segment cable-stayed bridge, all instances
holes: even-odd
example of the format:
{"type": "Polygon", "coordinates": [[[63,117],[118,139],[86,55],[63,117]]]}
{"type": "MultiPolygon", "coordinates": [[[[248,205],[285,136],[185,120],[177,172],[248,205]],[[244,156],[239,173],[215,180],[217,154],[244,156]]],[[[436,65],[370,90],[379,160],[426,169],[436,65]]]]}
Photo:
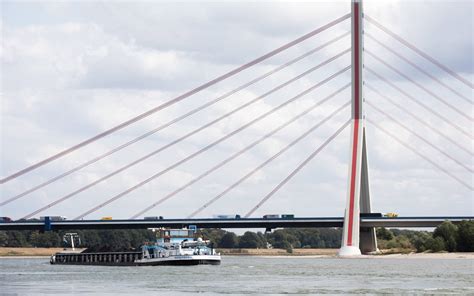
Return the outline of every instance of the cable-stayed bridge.
{"type": "MultiPolygon", "coordinates": [[[[317,39],[319,35],[347,22],[351,22],[351,31],[337,35],[318,46],[242,84],[235,88],[128,141],[37,184],[10,196],[2,197],[0,208],[12,205],[22,206],[42,190],[101,161],[233,96],[240,94],[250,87],[273,76],[287,68],[341,42],[350,40],[351,44],[340,50],[329,53],[328,57],[296,75],[277,84],[237,107],[199,124],[192,130],[140,157],[60,196],[50,197],[39,207],[17,218],[25,220],[52,213],[57,206],[67,203],[73,206],[81,203],[82,194],[98,185],[103,184],[162,153],[173,150],[177,145],[235,116],[241,116],[252,107],[284,90],[289,90],[296,82],[317,72],[322,78],[293,94],[279,104],[254,117],[239,127],[223,134],[196,151],[138,181],[119,193],[100,199],[88,209],[77,213],[72,221],[52,222],[53,227],[98,228],[161,226],[184,226],[197,223],[200,227],[302,227],[311,226],[344,227],[342,254],[356,254],[361,247],[365,251],[376,250],[374,226],[432,227],[447,219],[455,222],[473,217],[453,217],[448,214],[440,217],[401,217],[396,219],[378,218],[360,218],[359,213],[372,213],[369,177],[368,151],[366,127],[373,128],[420,158],[458,186],[473,192],[472,178],[467,180],[419,150],[419,145],[430,147],[459,169],[472,174],[472,165],[459,156],[434,143],[427,134],[416,130],[388,111],[381,108],[378,102],[385,101],[395,108],[465,155],[472,158],[472,112],[458,105],[472,107],[472,83],[374,18],[363,14],[361,1],[353,1],[352,11],[306,34],[203,84],[69,148],[2,178],[0,184],[7,184],[78,151],[155,114],[164,113],[173,105],[184,104],[193,96],[215,85],[223,83],[265,61],[309,40],[317,39]],[[345,129],[350,132],[350,151],[348,183],[340,186],[347,186],[347,200],[344,218],[296,218],[291,221],[252,218],[283,187],[342,134],[345,129]],[[310,95],[317,98],[312,104],[300,109],[292,118],[276,124],[263,135],[205,170],[169,193],[143,205],[141,209],[129,215],[129,219],[111,222],[86,219],[169,173],[227,141],[240,135],[253,126],[310,95]],[[192,212],[183,214],[186,218],[144,223],[141,219],[188,188],[236,161],[242,156],[314,111],[328,108],[328,113],[267,158],[263,159],[217,194],[211,196],[192,212]],[[330,131],[329,136],[311,151],[307,151],[298,164],[239,219],[232,221],[215,219],[195,220],[200,214],[228,196],[232,191],[286,154],[292,153],[297,145],[324,129],[330,131]],[[438,85],[450,94],[448,98],[412,78],[404,67],[409,67],[427,80],[438,85]],[[427,62],[450,77],[449,83],[437,77],[423,67],[427,62]],[[326,67],[351,55],[351,63],[334,70],[326,67]],[[379,53],[383,51],[396,57],[404,66],[387,62],[379,53]],[[331,109],[326,105],[338,97],[347,97],[346,101],[331,109]],[[407,101],[428,113],[429,118],[407,106],[407,101]],[[437,122],[449,127],[458,137],[454,137],[437,126],[437,122]],[[399,129],[417,139],[416,145],[399,134],[399,129]],[[405,89],[406,83],[423,93],[421,97],[405,89]],[[335,124],[334,118],[343,114],[351,113],[342,123],[335,124]],[[444,109],[436,108],[426,102],[426,97],[438,102],[444,109]],[[329,86],[333,91],[323,96],[318,96],[318,91],[329,86]],[[378,118],[391,121],[393,129],[382,126],[378,118]],[[365,80],[366,75],[377,79],[381,83],[373,84],[365,80]],[[397,93],[397,97],[389,96],[384,89],[391,89],[397,93]],[[383,41],[390,37],[398,48],[383,41]],[[365,23],[371,26],[369,31],[364,29],[365,23]],[[412,57],[402,54],[408,50],[412,57]],[[370,110],[370,116],[366,116],[366,108],[370,110]],[[471,90],[469,94],[461,88],[471,90]],[[346,82],[336,84],[336,80],[346,82]],[[367,57],[371,63],[364,62],[367,57]]],[[[26,221],[0,224],[2,229],[41,229],[42,222],[26,221]]]]}

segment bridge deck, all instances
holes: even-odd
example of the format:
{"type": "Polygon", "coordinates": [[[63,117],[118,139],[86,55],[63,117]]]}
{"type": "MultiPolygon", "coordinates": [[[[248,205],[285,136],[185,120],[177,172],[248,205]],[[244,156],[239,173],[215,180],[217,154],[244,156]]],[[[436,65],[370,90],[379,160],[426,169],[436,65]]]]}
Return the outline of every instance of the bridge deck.
{"type": "MultiPolygon", "coordinates": [[[[51,229],[58,230],[85,229],[140,229],[166,227],[175,228],[180,228],[195,225],[199,228],[269,228],[273,229],[277,228],[320,227],[343,227],[343,217],[304,217],[288,219],[276,218],[275,219],[253,218],[229,219],[172,219],[150,220],[77,220],[51,221],[51,229]]],[[[464,220],[474,220],[474,216],[438,216],[436,217],[399,217],[395,218],[377,217],[369,217],[361,218],[361,227],[435,227],[444,221],[448,220],[454,223],[458,223],[464,220]]],[[[45,230],[45,221],[14,221],[10,222],[0,223],[0,230],[45,230]]]]}

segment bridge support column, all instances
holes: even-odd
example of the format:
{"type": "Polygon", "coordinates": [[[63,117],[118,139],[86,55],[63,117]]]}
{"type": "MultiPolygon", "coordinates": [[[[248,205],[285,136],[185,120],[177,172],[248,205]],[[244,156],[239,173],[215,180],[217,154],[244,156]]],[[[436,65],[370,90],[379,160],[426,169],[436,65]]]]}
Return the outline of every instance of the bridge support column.
{"type": "Polygon", "coordinates": [[[363,252],[372,252],[377,250],[375,231],[373,228],[368,228],[360,229],[360,212],[370,213],[370,198],[368,172],[368,166],[365,123],[363,108],[363,83],[362,76],[363,60],[362,19],[363,15],[362,8],[362,0],[352,0],[352,99],[352,118],[351,131],[350,154],[349,174],[346,208],[345,210],[342,243],[341,249],[339,251],[339,256],[355,256],[361,254],[361,248],[363,252]]]}
{"type": "MultiPolygon", "coordinates": [[[[363,130],[363,138],[362,155],[361,174],[360,207],[360,213],[371,213],[371,203],[370,194],[368,166],[366,134],[364,125],[363,130]]],[[[360,241],[359,243],[360,251],[365,254],[374,253],[378,251],[377,244],[375,228],[373,227],[361,227],[360,230],[360,241]]]]}

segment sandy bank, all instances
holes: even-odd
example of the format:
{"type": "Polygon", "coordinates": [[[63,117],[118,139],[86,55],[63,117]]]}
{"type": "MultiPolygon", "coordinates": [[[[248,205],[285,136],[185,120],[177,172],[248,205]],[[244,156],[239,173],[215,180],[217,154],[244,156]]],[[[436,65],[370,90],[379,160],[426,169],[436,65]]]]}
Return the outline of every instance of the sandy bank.
{"type": "Polygon", "coordinates": [[[3,257],[29,257],[48,256],[48,257],[57,252],[63,251],[63,248],[24,248],[4,247],[0,247],[0,256],[3,257]]]}
{"type": "Polygon", "coordinates": [[[230,249],[218,248],[218,252],[222,255],[233,255],[238,256],[242,255],[247,256],[336,256],[338,249],[293,249],[292,253],[288,253],[286,249],[245,249],[247,248],[239,249],[230,249]]]}
{"type": "MultiPolygon", "coordinates": [[[[293,249],[293,253],[289,253],[283,249],[217,249],[222,255],[235,256],[248,256],[271,257],[292,257],[297,256],[307,258],[326,258],[337,257],[338,249],[293,249]]],[[[367,255],[362,255],[355,258],[378,259],[467,259],[474,260],[474,252],[458,253],[427,253],[389,254],[367,255]]]]}
{"type": "Polygon", "coordinates": [[[372,257],[383,259],[467,259],[474,260],[474,252],[467,252],[463,253],[459,252],[454,252],[452,253],[421,253],[399,254],[392,254],[373,256],[367,256],[372,257]]]}

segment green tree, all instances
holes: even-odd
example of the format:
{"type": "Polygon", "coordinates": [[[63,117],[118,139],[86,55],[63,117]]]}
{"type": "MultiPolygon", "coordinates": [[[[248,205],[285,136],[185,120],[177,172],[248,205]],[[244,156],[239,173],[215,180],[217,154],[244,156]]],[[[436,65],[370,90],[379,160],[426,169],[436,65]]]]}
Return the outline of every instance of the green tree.
{"type": "Polygon", "coordinates": [[[277,230],[272,233],[268,233],[264,236],[268,241],[270,243],[276,248],[288,249],[289,247],[296,248],[336,248],[340,247],[341,237],[341,230],[337,228],[293,228],[291,229],[281,229],[277,230]]]}
{"type": "Polygon", "coordinates": [[[319,228],[318,231],[320,240],[324,243],[324,247],[329,248],[338,248],[341,246],[342,230],[341,228],[319,228]]]}
{"type": "Polygon", "coordinates": [[[29,233],[28,231],[9,231],[7,232],[8,236],[8,246],[11,247],[27,247],[31,246],[28,241],[29,233]]]}
{"type": "Polygon", "coordinates": [[[278,230],[274,232],[269,234],[268,235],[268,239],[272,246],[276,248],[283,248],[285,249],[289,247],[290,245],[287,238],[288,236],[286,232],[282,230],[278,230]]]}
{"type": "Polygon", "coordinates": [[[436,228],[433,234],[433,238],[441,237],[444,241],[445,246],[446,250],[450,252],[454,252],[456,250],[458,229],[456,225],[449,221],[445,221],[437,227],[436,228]]]}
{"type": "Polygon", "coordinates": [[[462,221],[458,226],[457,246],[457,250],[464,252],[473,252],[474,250],[474,221],[462,221]]]}
{"type": "Polygon", "coordinates": [[[309,229],[300,229],[298,232],[298,239],[301,243],[301,247],[306,248],[310,247],[311,248],[320,248],[325,246],[324,241],[321,240],[319,230],[317,229],[311,229],[307,228],[309,229]]]}
{"type": "Polygon", "coordinates": [[[130,244],[132,248],[139,248],[144,242],[149,241],[155,241],[156,239],[156,235],[153,231],[146,229],[139,229],[137,230],[129,230],[129,234],[130,244]]]}
{"type": "Polygon", "coordinates": [[[6,247],[8,244],[8,236],[6,232],[4,231],[0,231],[0,247],[6,247]]]}
{"type": "Polygon", "coordinates": [[[265,235],[261,232],[257,232],[258,242],[258,247],[261,248],[267,248],[267,241],[265,235]]]}
{"type": "Polygon", "coordinates": [[[259,244],[259,239],[256,233],[248,231],[247,230],[239,239],[239,247],[242,248],[257,248],[259,244]]]}
{"type": "Polygon", "coordinates": [[[299,229],[282,229],[284,230],[279,230],[276,232],[280,231],[285,234],[284,235],[284,241],[283,239],[281,248],[287,249],[290,248],[299,248],[301,247],[301,243],[299,239],[301,235],[301,230],[299,229]]]}
{"type": "Polygon", "coordinates": [[[110,231],[106,231],[102,243],[105,246],[107,246],[106,250],[117,251],[125,251],[132,250],[134,249],[131,243],[131,239],[130,232],[125,230],[114,230],[110,231]]]}
{"type": "Polygon", "coordinates": [[[425,244],[426,245],[426,249],[435,252],[439,252],[445,250],[445,244],[444,239],[440,237],[437,237],[435,238],[432,237],[428,239],[425,244]]]}
{"type": "Polygon", "coordinates": [[[81,241],[84,247],[86,247],[89,251],[94,252],[99,251],[101,247],[101,243],[102,241],[100,236],[99,235],[98,231],[94,230],[85,230],[87,231],[78,232],[79,236],[81,237],[81,241]]]}
{"type": "Polygon", "coordinates": [[[378,239],[386,240],[389,241],[393,239],[394,238],[394,234],[389,230],[384,227],[381,227],[376,229],[376,235],[378,239]]]}
{"type": "Polygon", "coordinates": [[[222,238],[226,233],[227,232],[221,229],[201,229],[199,232],[203,239],[206,239],[211,241],[214,245],[214,246],[218,246],[222,238]]]}
{"type": "Polygon", "coordinates": [[[423,252],[428,250],[427,246],[427,242],[431,237],[432,239],[432,235],[426,232],[419,232],[418,234],[413,236],[410,240],[414,247],[416,248],[417,252],[423,252]]]}
{"type": "Polygon", "coordinates": [[[30,234],[29,239],[30,244],[35,247],[42,247],[46,248],[55,247],[59,247],[61,244],[61,239],[58,233],[56,232],[50,231],[42,233],[38,232],[39,231],[35,231],[30,234]]]}
{"type": "MultiPolygon", "coordinates": [[[[384,241],[382,242],[387,242],[385,245],[386,248],[391,249],[395,248],[408,249],[412,249],[413,247],[412,243],[410,241],[406,236],[402,235],[395,237],[389,241],[384,241]]],[[[383,248],[382,245],[381,248],[383,248]]]]}
{"type": "Polygon", "coordinates": [[[226,248],[234,248],[238,246],[238,238],[236,234],[232,232],[227,232],[221,239],[218,245],[219,247],[226,248]]]}

